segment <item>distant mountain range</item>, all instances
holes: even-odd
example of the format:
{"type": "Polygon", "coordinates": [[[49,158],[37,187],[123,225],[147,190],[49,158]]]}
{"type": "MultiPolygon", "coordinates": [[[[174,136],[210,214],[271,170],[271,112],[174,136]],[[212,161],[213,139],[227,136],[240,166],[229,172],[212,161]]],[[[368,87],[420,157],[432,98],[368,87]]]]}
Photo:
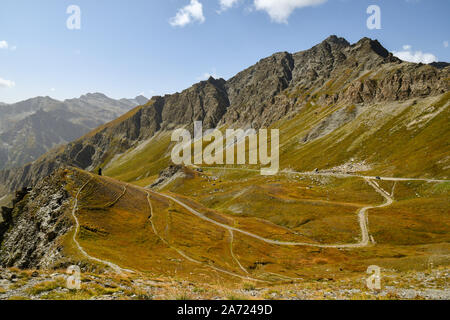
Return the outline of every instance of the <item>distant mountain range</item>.
{"type": "Polygon", "coordinates": [[[149,100],[142,95],[132,99],[114,100],[101,93],[89,93],[78,98],[60,101],[47,97],[38,97],[12,104],[0,103],[0,169],[10,168],[20,166],[35,160],[44,153],[56,146],[64,144],[80,137],[91,130],[120,116],[136,106],[144,104],[149,100]]]}

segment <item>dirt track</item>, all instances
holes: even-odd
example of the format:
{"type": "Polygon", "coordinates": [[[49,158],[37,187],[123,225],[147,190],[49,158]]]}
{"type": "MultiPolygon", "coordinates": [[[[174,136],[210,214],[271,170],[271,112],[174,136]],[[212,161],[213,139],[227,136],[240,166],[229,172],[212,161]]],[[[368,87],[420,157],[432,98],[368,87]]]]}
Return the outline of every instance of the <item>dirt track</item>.
{"type": "Polygon", "coordinates": [[[131,270],[124,269],[109,261],[103,260],[93,257],[86,252],[79,243],[76,238],[80,228],[79,222],[77,216],[76,218],[76,213],[78,209],[78,199],[80,194],[84,189],[92,180],[92,178],[90,178],[78,191],[75,198],[73,207],[72,211],[72,215],[75,221],[76,226],[75,231],[73,235],[73,241],[82,255],[88,259],[108,266],[114,270],[115,272],[120,274],[125,273],[135,273],[131,270]]]}
{"type": "Polygon", "coordinates": [[[333,244],[327,245],[315,244],[300,242],[288,242],[268,239],[247,231],[226,225],[209,218],[172,196],[152,191],[153,192],[158,195],[174,202],[181,206],[196,216],[206,221],[228,230],[231,232],[237,232],[272,245],[291,246],[302,246],[326,248],[359,248],[368,246],[370,237],[368,229],[368,224],[367,211],[370,209],[385,207],[391,205],[394,201],[387,192],[382,189],[375,183],[367,178],[364,179],[379,193],[387,200],[383,205],[363,207],[358,214],[361,230],[361,240],[359,243],[351,244],[333,244]]]}
{"type": "MultiPolygon", "coordinates": [[[[230,231],[230,252],[233,259],[244,273],[248,275],[248,272],[241,264],[235,255],[233,249],[234,233],[237,232],[272,245],[287,246],[300,246],[326,248],[362,248],[370,245],[370,235],[368,227],[368,210],[376,208],[386,207],[390,205],[394,202],[393,196],[381,188],[376,181],[380,179],[373,177],[357,176],[362,178],[378,193],[386,199],[385,203],[375,206],[369,206],[362,208],[358,211],[358,218],[361,230],[361,241],[357,243],[343,244],[318,244],[298,242],[288,242],[268,239],[250,232],[226,225],[210,218],[199,212],[185,203],[173,196],[137,187],[147,193],[147,199],[151,214],[149,218],[154,233],[162,242],[175,251],[187,260],[193,263],[202,265],[232,276],[248,280],[263,281],[231,272],[211,265],[205,264],[190,257],[182,251],[172,246],[164,239],[159,234],[153,222],[155,214],[150,197],[153,194],[167,199],[177,204],[196,216],[203,220],[230,231]]],[[[72,214],[76,223],[76,229],[74,233],[73,239],[80,252],[88,259],[104,264],[110,267],[117,273],[132,272],[131,270],[123,269],[112,262],[103,260],[93,257],[86,253],[76,239],[80,227],[76,214],[78,207],[78,199],[81,192],[92,180],[92,178],[81,187],[76,196],[72,214]]],[[[406,178],[382,178],[380,180],[394,181],[405,181],[406,178]]],[[[123,192],[118,199],[122,198],[127,191],[126,185],[123,192]]],[[[341,177],[343,175],[335,175],[327,173],[322,175],[341,177]]],[[[439,180],[425,180],[430,182],[441,181],[439,180]]]]}

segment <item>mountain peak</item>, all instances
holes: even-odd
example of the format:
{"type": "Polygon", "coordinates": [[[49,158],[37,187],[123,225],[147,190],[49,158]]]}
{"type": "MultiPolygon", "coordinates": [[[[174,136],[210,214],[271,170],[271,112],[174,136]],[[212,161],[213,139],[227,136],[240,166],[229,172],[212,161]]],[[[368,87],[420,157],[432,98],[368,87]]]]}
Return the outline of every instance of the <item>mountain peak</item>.
{"type": "Polygon", "coordinates": [[[350,44],[345,38],[336,36],[337,35],[332,35],[330,36],[321,43],[337,44],[346,46],[350,46],[350,44]]]}
{"type": "Polygon", "coordinates": [[[149,100],[148,98],[142,95],[139,95],[134,98],[134,101],[139,105],[145,105],[149,100]]]}
{"type": "Polygon", "coordinates": [[[372,51],[376,53],[378,55],[384,58],[388,58],[393,56],[392,55],[387,49],[383,47],[379,41],[375,39],[374,41],[373,39],[366,37],[364,37],[355,44],[354,47],[360,48],[363,50],[372,51]]]}
{"type": "Polygon", "coordinates": [[[430,65],[438,69],[442,69],[446,68],[450,66],[450,63],[446,62],[432,62],[434,63],[430,63],[430,65]]]}
{"type": "Polygon", "coordinates": [[[95,99],[99,100],[110,99],[109,97],[102,93],[98,92],[93,92],[95,93],[87,93],[83,95],[81,95],[79,99],[81,100],[86,99],[95,99]]]}

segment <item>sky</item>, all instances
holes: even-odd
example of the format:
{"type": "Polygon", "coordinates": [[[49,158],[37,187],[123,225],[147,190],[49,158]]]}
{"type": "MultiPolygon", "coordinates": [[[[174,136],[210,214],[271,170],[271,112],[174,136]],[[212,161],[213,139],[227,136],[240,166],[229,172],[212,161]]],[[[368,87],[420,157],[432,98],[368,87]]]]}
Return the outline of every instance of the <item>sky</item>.
{"type": "Polygon", "coordinates": [[[450,0],[94,0],[0,0],[0,102],[12,103],[38,96],[49,96],[60,100],[76,97],[89,92],[101,92],[113,98],[162,95],[181,91],[210,76],[228,79],[263,58],[280,51],[296,52],[308,49],[334,34],[345,38],[353,44],[363,37],[378,39],[384,46],[402,59],[415,62],[449,61],[450,0]]]}

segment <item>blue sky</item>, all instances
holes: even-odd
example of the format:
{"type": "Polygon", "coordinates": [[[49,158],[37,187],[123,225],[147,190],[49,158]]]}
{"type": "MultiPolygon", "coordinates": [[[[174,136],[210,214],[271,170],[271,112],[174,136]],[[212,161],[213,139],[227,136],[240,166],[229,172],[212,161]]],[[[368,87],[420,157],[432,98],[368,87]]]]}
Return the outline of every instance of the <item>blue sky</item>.
{"type": "Polygon", "coordinates": [[[49,96],[59,99],[77,97],[88,92],[102,92],[114,98],[131,97],[141,94],[148,96],[171,93],[185,89],[209,74],[227,79],[261,59],[279,51],[295,52],[309,48],[333,34],[344,37],[352,43],[365,36],[378,39],[388,50],[401,52],[401,56],[408,59],[450,61],[449,34],[450,1],[444,0],[192,0],[0,0],[0,101],[10,103],[37,96],[49,96]],[[65,23],[70,16],[66,11],[70,5],[77,5],[81,10],[81,30],[69,30],[65,23]],[[370,5],[378,5],[381,10],[381,29],[369,30],[366,23],[369,16],[366,11],[370,5]]]}

